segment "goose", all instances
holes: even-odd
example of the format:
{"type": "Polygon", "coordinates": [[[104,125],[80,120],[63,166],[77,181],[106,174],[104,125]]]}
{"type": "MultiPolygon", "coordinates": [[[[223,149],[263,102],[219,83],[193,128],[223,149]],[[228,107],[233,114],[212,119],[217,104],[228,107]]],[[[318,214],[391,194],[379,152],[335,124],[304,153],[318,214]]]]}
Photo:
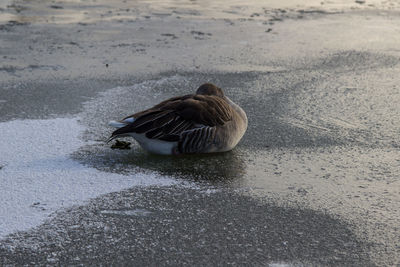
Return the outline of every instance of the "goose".
{"type": "Polygon", "coordinates": [[[118,137],[130,136],[134,138],[144,150],[154,154],[171,155],[224,152],[232,150],[236,146],[243,136],[247,128],[248,120],[244,110],[225,95],[222,89],[210,83],[205,83],[198,88],[195,94],[191,94],[170,98],[148,109],[126,117],[119,121],[111,121],[108,125],[117,128],[106,142],[108,142],[118,137]]]}

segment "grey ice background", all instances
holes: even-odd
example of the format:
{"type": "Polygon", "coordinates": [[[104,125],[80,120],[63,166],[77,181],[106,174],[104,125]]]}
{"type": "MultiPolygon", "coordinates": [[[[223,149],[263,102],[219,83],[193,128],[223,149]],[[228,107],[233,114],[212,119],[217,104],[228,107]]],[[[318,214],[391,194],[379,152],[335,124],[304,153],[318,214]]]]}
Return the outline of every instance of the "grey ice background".
{"type": "Polygon", "coordinates": [[[216,265],[233,264],[270,265],[279,264],[296,265],[397,266],[400,260],[399,234],[400,160],[399,150],[400,100],[399,79],[399,1],[270,1],[266,2],[206,1],[72,1],[7,1],[0,4],[0,127],[1,131],[0,180],[2,190],[1,223],[8,227],[0,242],[0,264],[77,264],[216,265]],[[165,98],[194,91],[202,82],[212,82],[224,88],[227,94],[245,109],[249,118],[249,130],[235,151],[218,155],[185,157],[179,159],[149,155],[135,145],[131,151],[113,151],[102,142],[110,132],[106,122],[150,106],[165,98]]]}

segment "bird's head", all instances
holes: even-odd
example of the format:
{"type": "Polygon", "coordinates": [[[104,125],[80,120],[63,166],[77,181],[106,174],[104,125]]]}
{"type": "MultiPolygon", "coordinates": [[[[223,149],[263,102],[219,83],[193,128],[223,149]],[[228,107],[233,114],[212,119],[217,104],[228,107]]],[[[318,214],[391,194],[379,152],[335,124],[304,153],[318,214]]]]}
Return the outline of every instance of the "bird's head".
{"type": "Polygon", "coordinates": [[[221,97],[224,97],[224,94],[221,88],[218,87],[213,84],[209,83],[206,83],[202,85],[197,89],[196,94],[207,95],[213,95],[221,97]]]}

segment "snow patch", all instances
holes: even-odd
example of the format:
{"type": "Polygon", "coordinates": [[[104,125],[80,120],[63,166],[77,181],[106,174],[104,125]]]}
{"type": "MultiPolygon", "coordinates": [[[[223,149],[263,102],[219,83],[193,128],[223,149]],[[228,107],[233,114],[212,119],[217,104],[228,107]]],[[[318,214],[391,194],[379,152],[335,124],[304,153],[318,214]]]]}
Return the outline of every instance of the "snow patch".
{"type": "Polygon", "coordinates": [[[77,118],[59,118],[47,120],[17,120],[0,123],[0,167],[0,218],[0,239],[14,232],[31,228],[43,223],[50,214],[61,208],[83,203],[85,201],[103,194],[121,190],[135,186],[144,186],[155,185],[166,186],[180,183],[172,178],[158,176],[154,174],[147,174],[139,173],[127,175],[107,173],[83,165],[68,156],[86,143],[79,138],[85,129],[79,122],[77,118]]]}

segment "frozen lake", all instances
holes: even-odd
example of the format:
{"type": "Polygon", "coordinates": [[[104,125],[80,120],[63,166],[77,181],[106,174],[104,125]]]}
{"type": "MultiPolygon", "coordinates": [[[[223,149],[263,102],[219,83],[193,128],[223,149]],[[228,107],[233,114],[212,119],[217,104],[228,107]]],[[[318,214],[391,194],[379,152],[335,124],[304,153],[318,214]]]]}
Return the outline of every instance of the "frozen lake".
{"type": "Polygon", "coordinates": [[[383,266],[399,264],[400,138],[399,17],[399,3],[395,1],[311,1],[306,4],[298,1],[262,3],[174,1],[138,1],[135,5],[117,1],[84,2],[80,1],[51,2],[13,1],[0,9],[0,135],[0,264],[69,264],[206,265],[237,264],[283,266],[324,265],[383,266]],[[112,131],[106,123],[149,107],[169,97],[191,93],[203,82],[212,82],[223,88],[226,94],[243,107],[249,119],[249,129],[238,147],[228,153],[179,157],[151,156],[133,142],[131,151],[113,150],[104,142],[112,131]]]}

